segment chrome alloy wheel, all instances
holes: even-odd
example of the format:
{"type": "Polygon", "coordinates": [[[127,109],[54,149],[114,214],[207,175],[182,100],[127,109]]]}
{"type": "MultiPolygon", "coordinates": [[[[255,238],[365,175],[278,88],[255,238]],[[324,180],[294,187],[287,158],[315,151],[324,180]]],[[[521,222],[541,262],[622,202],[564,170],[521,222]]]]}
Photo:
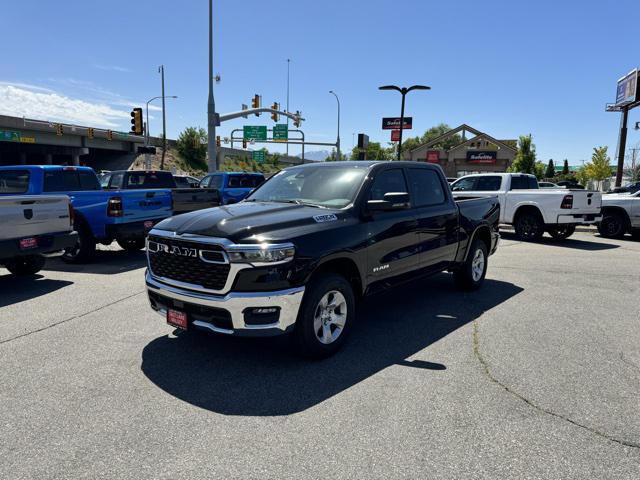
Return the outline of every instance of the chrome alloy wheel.
{"type": "Polygon", "coordinates": [[[473,281],[475,282],[479,281],[482,277],[484,271],[485,263],[485,259],[484,252],[479,247],[476,251],[473,258],[471,266],[471,270],[473,281]]]}
{"type": "Polygon", "coordinates": [[[346,300],[342,293],[336,290],[331,290],[323,296],[316,307],[314,314],[314,331],[317,339],[324,344],[331,344],[341,335],[347,319],[347,305],[346,300]]]}

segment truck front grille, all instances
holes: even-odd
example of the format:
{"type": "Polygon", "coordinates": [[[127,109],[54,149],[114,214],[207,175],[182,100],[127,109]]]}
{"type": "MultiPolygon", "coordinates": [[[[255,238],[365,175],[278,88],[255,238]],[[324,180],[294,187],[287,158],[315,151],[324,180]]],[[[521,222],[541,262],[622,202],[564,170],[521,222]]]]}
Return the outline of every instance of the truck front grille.
{"type": "Polygon", "coordinates": [[[223,249],[219,246],[153,236],[149,236],[149,245],[148,254],[150,271],[153,276],[188,284],[210,290],[222,290],[226,284],[230,269],[230,265],[226,261],[226,256],[223,249]]]}

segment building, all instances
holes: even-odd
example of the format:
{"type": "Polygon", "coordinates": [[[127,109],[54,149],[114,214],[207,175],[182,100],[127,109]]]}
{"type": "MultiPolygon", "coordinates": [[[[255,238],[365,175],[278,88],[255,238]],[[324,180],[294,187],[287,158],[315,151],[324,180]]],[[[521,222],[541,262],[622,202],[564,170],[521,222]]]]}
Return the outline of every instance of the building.
{"type": "Polygon", "coordinates": [[[457,177],[472,173],[499,172],[505,172],[514,160],[517,150],[517,140],[498,140],[465,124],[463,124],[420,146],[404,153],[404,158],[416,161],[422,161],[439,164],[443,169],[447,177],[457,177]],[[468,138],[469,134],[473,135],[468,138]]]}

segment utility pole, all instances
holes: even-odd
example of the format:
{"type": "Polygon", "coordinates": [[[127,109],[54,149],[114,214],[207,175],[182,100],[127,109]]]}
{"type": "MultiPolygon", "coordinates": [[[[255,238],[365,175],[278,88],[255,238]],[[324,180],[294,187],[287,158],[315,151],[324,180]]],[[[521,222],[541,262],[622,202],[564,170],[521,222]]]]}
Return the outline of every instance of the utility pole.
{"type": "Polygon", "coordinates": [[[338,97],[336,93],[332,90],[329,93],[333,94],[335,97],[337,101],[337,130],[336,153],[336,160],[338,161],[342,160],[341,156],[340,141],[340,102],[338,97]]]}
{"type": "MultiPolygon", "coordinates": [[[[289,108],[290,88],[289,90],[290,82],[290,59],[287,59],[287,85],[286,106],[286,111],[289,112],[289,108]]],[[[289,156],[289,144],[287,141],[286,148],[286,155],[289,156]]],[[[289,123],[289,117],[287,117],[287,129],[288,131],[289,123]]]]}
{"type": "Polygon", "coordinates": [[[164,74],[164,65],[159,66],[159,71],[161,74],[161,81],[162,85],[161,89],[162,103],[162,108],[163,130],[163,148],[161,160],[160,170],[163,170],[167,144],[166,125],[165,102],[165,97],[164,74]]]}
{"type": "Polygon", "coordinates": [[[627,131],[628,111],[628,107],[623,107],[622,113],[620,134],[619,136],[618,159],[616,174],[615,187],[620,187],[622,182],[623,171],[626,146],[627,131]]]}
{"type": "Polygon", "coordinates": [[[217,148],[215,140],[216,132],[216,122],[215,105],[213,91],[213,16],[212,11],[213,9],[212,0],[209,0],[209,42],[208,46],[209,54],[208,83],[208,106],[207,110],[208,126],[208,146],[207,150],[208,154],[208,169],[209,173],[214,172],[218,170],[217,157],[217,148]]]}

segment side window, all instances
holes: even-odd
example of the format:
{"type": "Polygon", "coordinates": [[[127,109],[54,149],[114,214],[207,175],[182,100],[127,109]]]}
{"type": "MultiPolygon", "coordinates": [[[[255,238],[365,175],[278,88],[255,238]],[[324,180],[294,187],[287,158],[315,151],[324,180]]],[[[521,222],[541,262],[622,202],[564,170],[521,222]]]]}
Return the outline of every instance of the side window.
{"type": "Polygon", "coordinates": [[[207,188],[210,186],[211,179],[212,177],[210,176],[206,176],[208,177],[204,177],[200,182],[200,187],[207,188]]]}
{"type": "Polygon", "coordinates": [[[435,171],[424,168],[410,168],[408,172],[414,198],[414,206],[418,207],[422,206],[435,205],[443,203],[446,197],[439,176],[435,171]]]}
{"type": "Polygon", "coordinates": [[[210,183],[209,187],[211,188],[220,189],[222,188],[222,184],[223,178],[221,175],[214,175],[210,177],[210,183]]]}
{"type": "Polygon", "coordinates": [[[230,176],[228,180],[228,188],[239,188],[240,186],[240,177],[236,176],[230,176]]]}
{"type": "Polygon", "coordinates": [[[524,175],[511,176],[511,190],[520,189],[538,189],[537,182],[534,177],[531,177],[524,175]]]}
{"type": "Polygon", "coordinates": [[[121,173],[117,173],[112,175],[109,183],[109,187],[112,188],[121,188],[121,186],[123,182],[124,177],[124,173],[122,171],[121,173]]]}
{"type": "Polygon", "coordinates": [[[371,188],[369,199],[372,200],[383,200],[384,194],[392,192],[408,192],[408,190],[404,175],[401,169],[397,168],[395,169],[386,170],[377,175],[371,188]]]}
{"type": "Polygon", "coordinates": [[[475,188],[476,191],[499,191],[501,184],[501,177],[497,176],[482,176],[477,178],[477,184],[475,188]]]}
{"type": "Polygon", "coordinates": [[[534,177],[528,177],[529,183],[528,189],[536,189],[540,188],[538,186],[537,179],[534,177]]]}
{"type": "Polygon", "coordinates": [[[111,175],[103,175],[100,180],[100,183],[101,187],[106,188],[109,186],[109,182],[111,177],[111,175]]]}
{"type": "Polygon", "coordinates": [[[77,172],[73,170],[71,171],[61,170],[45,171],[44,182],[44,192],[64,192],[77,191],[81,190],[79,178],[77,172]]]}
{"type": "Polygon", "coordinates": [[[477,177],[466,177],[468,178],[463,178],[455,182],[452,186],[452,191],[471,191],[475,190],[476,183],[477,177]]]}

